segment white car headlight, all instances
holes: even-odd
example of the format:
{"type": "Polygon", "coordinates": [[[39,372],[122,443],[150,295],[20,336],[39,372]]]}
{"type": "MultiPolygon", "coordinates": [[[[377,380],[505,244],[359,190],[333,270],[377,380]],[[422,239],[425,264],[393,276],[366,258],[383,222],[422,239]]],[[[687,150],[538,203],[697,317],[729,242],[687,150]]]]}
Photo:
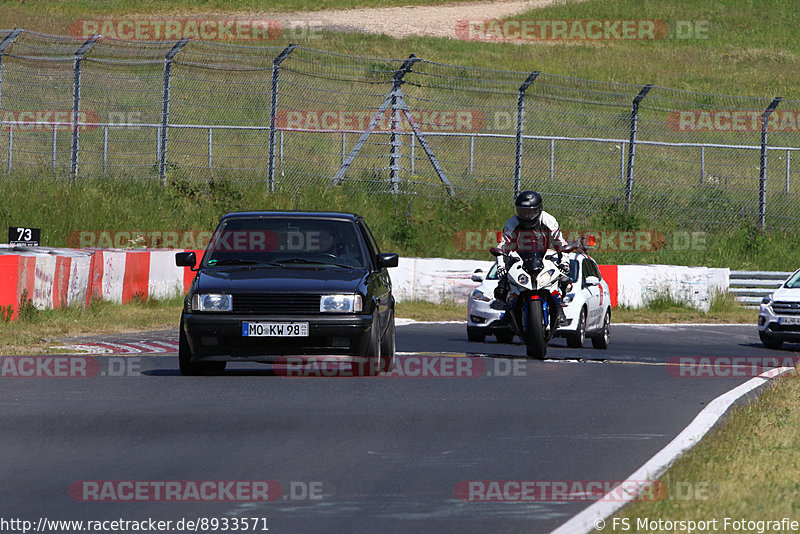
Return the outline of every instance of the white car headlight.
{"type": "Polygon", "coordinates": [[[232,299],[230,294],[194,294],[192,301],[192,311],[212,311],[219,312],[232,310],[232,299]]]}
{"type": "Polygon", "coordinates": [[[478,301],[486,302],[490,302],[492,299],[476,288],[472,293],[471,296],[472,299],[478,301]]]}
{"type": "Polygon", "coordinates": [[[761,304],[764,305],[770,305],[772,301],[771,296],[766,296],[762,298],[761,304]]]}
{"type": "Polygon", "coordinates": [[[355,294],[338,294],[336,295],[322,295],[320,301],[320,312],[358,313],[362,311],[362,299],[361,295],[355,294]]]}

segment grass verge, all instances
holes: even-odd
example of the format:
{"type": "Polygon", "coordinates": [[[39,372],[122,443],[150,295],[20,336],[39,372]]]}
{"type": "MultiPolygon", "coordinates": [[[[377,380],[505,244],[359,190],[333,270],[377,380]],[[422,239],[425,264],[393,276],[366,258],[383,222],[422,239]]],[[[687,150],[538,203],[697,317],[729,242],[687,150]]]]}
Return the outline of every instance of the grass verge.
{"type": "MultiPolygon", "coordinates": [[[[717,527],[694,532],[733,531],[759,532],[758,527],[749,529],[722,525],[725,518],[756,521],[789,519],[796,520],[800,511],[796,496],[798,485],[795,474],[800,466],[798,451],[800,447],[800,383],[795,373],[775,380],[758,396],[758,401],[734,408],[720,426],[674,464],[661,479],[667,495],[661,500],[649,502],[642,501],[633,503],[608,520],[604,532],[613,532],[614,520],[619,532],[624,519],[631,527],[627,532],[653,532],[636,521],[649,520],[691,521],[718,519],[717,527]]],[[[765,528],[761,532],[784,532],[783,528],[765,528]]],[[[675,528],[675,532],[687,532],[689,528],[675,528]]]]}

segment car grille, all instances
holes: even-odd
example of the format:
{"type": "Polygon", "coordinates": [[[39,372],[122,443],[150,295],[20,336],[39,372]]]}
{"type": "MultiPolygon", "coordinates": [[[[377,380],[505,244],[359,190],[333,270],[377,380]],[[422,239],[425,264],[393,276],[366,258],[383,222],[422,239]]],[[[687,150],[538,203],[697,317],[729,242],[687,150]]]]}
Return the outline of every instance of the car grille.
{"type": "Polygon", "coordinates": [[[800,315],[800,303],[794,302],[776,301],[771,304],[775,314],[782,315],[800,315]]]}
{"type": "Polygon", "coordinates": [[[233,313],[254,314],[296,315],[305,314],[319,314],[320,299],[321,295],[317,294],[295,294],[282,293],[278,294],[233,294],[232,299],[233,313]]]}
{"type": "Polygon", "coordinates": [[[769,328],[771,330],[774,332],[789,332],[800,333],[800,325],[786,325],[774,323],[770,323],[769,328]]]}

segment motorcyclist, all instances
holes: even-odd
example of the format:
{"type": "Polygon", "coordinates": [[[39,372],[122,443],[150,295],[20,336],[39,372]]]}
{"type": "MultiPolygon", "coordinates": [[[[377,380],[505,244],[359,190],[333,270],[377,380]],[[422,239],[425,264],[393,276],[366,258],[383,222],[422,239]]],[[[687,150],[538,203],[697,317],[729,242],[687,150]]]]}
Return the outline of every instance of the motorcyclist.
{"type": "MultiPolygon", "coordinates": [[[[542,257],[549,248],[556,251],[559,259],[558,263],[559,267],[565,274],[569,274],[569,256],[560,252],[569,245],[562,235],[557,219],[543,210],[543,204],[541,195],[534,191],[522,191],[515,199],[515,215],[509,218],[504,225],[500,244],[497,246],[504,252],[517,251],[524,261],[535,255],[542,257]]],[[[508,280],[502,279],[495,292],[495,297],[504,302],[508,291],[508,280]]],[[[560,321],[564,316],[563,311],[559,305],[558,313],[560,321]]]]}

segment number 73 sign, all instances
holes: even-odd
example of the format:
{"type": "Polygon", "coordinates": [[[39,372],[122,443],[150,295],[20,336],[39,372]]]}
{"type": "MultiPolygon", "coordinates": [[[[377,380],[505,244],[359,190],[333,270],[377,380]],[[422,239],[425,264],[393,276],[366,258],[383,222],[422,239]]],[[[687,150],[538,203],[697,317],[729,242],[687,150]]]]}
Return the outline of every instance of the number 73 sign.
{"type": "Polygon", "coordinates": [[[8,234],[9,244],[13,246],[39,246],[41,230],[38,228],[16,227],[9,227],[8,234]]]}

